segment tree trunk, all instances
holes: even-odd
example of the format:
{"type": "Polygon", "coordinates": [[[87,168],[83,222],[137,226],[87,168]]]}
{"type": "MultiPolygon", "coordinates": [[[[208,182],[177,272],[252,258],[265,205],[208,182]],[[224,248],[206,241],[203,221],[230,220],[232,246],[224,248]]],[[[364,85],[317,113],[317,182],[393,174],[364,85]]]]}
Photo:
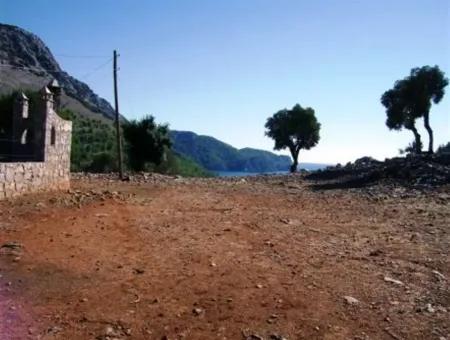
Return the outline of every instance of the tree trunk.
{"type": "Polygon", "coordinates": [[[294,160],[290,168],[290,172],[293,173],[295,173],[297,170],[298,163],[297,160],[294,160]]]}
{"type": "Polygon", "coordinates": [[[430,126],[429,121],[429,113],[427,112],[424,116],[424,125],[426,130],[427,130],[429,137],[429,142],[428,151],[429,153],[433,153],[433,132],[430,126]]]}
{"type": "Polygon", "coordinates": [[[415,126],[414,125],[410,128],[414,135],[415,139],[415,150],[417,154],[420,154],[422,151],[422,146],[421,137],[417,130],[415,126]]]}
{"type": "Polygon", "coordinates": [[[293,162],[290,168],[290,172],[293,173],[297,172],[298,160],[298,158],[299,150],[297,150],[294,148],[292,149],[290,149],[292,158],[293,158],[293,162]]]}

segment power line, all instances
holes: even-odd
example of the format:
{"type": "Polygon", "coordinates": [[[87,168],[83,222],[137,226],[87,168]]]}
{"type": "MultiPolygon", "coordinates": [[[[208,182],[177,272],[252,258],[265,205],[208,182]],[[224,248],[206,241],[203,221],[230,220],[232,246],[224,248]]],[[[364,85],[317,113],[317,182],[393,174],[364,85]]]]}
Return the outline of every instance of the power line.
{"type": "Polygon", "coordinates": [[[89,77],[93,74],[101,69],[110,63],[113,59],[114,58],[110,58],[104,63],[103,63],[88,73],[81,77],[79,78],[81,79],[85,79],[89,77]]]}
{"type": "Polygon", "coordinates": [[[66,72],[61,70],[61,71],[54,70],[50,70],[39,68],[33,68],[21,66],[14,65],[8,64],[1,64],[0,62],[0,67],[7,67],[11,68],[20,69],[26,70],[39,72],[40,71],[45,71],[51,73],[68,73],[66,72]]]}
{"type": "MultiPolygon", "coordinates": [[[[0,67],[8,67],[14,69],[21,69],[31,71],[40,72],[44,71],[50,73],[63,73],[67,74],[67,71],[49,70],[41,68],[33,68],[29,67],[19,66],[8,64],[4,64],[0,63],[0,67]]],[[[107,61],[101,64],[95,68],[91,71],[80,77],[79,79],[85,79],[89,77],[107,65],[111,62],[113,58],[109,58],[107,61]]]]}
{"type": "Polygon", "coordinates": [[[67,58],[85,58],[90,59],[99,58],[97,59],[103,58],[109,58],[109,56],[103,55],[76,55],[58,54],[52,54],[55,56],[67,58]]]}

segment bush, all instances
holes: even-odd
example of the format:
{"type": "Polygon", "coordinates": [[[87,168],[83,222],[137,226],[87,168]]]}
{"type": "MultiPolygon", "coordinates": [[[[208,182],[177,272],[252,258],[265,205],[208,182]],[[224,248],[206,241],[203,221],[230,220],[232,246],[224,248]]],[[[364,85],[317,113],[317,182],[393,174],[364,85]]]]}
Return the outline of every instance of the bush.
{"type": "Polygon", "coordinates": [[[439,146],[438,150],[437,148],[437,153],[440,154],[450,154],[450,142],[447,143],[447,144],[439,146]]]}
{"type": "Polygon", "coordinates": [[[151,163],[157,166],[161,164],[164,160],[166,151],[171,147],[171,143],[169,135],[169,130],[167,125],[156,124],[155,120],[153,116],[146,116],[139,120],[133,120],[124,124],[123,125],[124,138],[127,144],[126,148],[128,156],[129,167],[135,171],[142,171],[146,169],[146,164],[151,163]]]}
{"type": "Polygon", "coordinates": [[[100,152],[93,155],[91,164],[89,165],[87,170],[90,172],[99,173],[109,173],[114,171],[117,167],[117,159],[109,152],[100,152]]]}
{"type": "Polygon", "coordinates": [[[77,171],[96,172],[110,172],[118,168],[116,162],[117,155],[115,139],[115,131],[112,125],[97,119],[85,117],[76,114],[70,110],[64,109],[59,114],[62,118],[70,120],[73,122],[72,135],[71,170],[77,172],[77,171]]]}
{"type": "Polygon", "coordinates": [[[152,168],[151,171],[167,174],[175,175],[179,175],[187,177],[211,177],[214,175],[209,172],[199,165],[199,164],[192,160],[177,154],[171,150],[167,150],[165,159],[161,164],[152,168]]]}

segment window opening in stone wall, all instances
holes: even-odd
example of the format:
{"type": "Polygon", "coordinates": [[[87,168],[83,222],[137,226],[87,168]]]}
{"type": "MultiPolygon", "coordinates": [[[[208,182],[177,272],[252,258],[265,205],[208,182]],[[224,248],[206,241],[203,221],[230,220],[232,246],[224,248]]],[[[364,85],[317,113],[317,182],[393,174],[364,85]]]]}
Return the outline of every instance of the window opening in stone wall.
{"type": "Polygon", "coordinates": [[[25,129],[22,134],[21,137],[20,143],[23,145],[27,145],[29,141],[28,131],[29,130],[25,129]]]}
{"type": "Polygon", "coordinates": [[[29,117],[29,112],[28,103],[27,103],[23,105],[22,112],[22,118],[24,119],[28,119],[29,117]]]}
{"type": "Polygon", "coordinates": [[[51,129],[51,137],[50,135],[51,139],[50,142],[52,146],[54,146],[56,141],[56,131],[54,126],[52,126],[51,129]]]}

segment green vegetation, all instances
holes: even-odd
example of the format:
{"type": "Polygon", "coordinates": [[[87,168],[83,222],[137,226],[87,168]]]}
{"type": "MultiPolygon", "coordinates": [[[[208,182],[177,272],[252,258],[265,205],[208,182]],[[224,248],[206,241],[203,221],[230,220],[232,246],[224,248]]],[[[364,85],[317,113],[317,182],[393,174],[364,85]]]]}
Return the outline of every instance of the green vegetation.
{"type": "Polygon", "coordinates": [[[157,166],[161,164],[166,156],[166,150],[171,148],[168,125],[162,124],[156,124],[154,117],[149,115],[139,120],[134,120],[126,122],[122,125],[123,129],[123,133],[126,143],[126,149],[128,156],[128,163],[131,169],[135,171],[142,171],[146,169],[148,162],[157,166]]]}
{"type": "Polygon", "coordinates": [[[172,142],[170,138],[170,132],[167,124],[157,124],[153,116],[146,116],[141,119],[130,121],[123,124],[123,131],[125,142],[125,149],[127,152],[127,163],[130,168],[135,171],[143,171],[143,170],[168,174],[177,175],[182,175],[188,177],[207,177],[212,175],[191,159],[182,156],[172,150],[172,142]]]}
{"type": "Polygon", "coordinates": [[[450,142],[447,142],[449,143],[439,146],[439,147],[436,152],[440,154],[450,154],[450,142]]]}
{"type": "MultiPolygon", "coordinates": [[[[116,171],[117,167],[117,158],[115,130],[111,122],[98,119],[85,117],[70,110],[64,109],[57,113],[63,118],[72,121],[71,172],[91,172],[102,173],[116,171]]],[[[145,158],[143,169],[156,172],[190,177],[207,176],[212,175],[192,160],[178,154],[170,149],[170,143],[167,130],[162,152],[160,148],[155,151],[161,156],[159,160],[155,158],[145,158]]],[[[3,139],[10,139],[11,121],[14,99],[17,93],[0,97],[0,144],[3,139]]],[[[133,131],[131,140],[138,141],[143,147],[143,157],[155,155],[153,134],[149,136],[137,134],[133,131]]],[[[29,100],[30,114],[31,118],[38,104],[39,94],[35,92],[25,92],[29,100]]],[[[127,164],[131,164],[130,159],[137,163],[139,162],[132,158],[141,155],[132,153],[137,151],[130,147],[130,143],[126,141],[124,149],[131,152],[125,154],[125,160],[127,164]]],[[[131,123],[125,123],[124,128],[124,136],[129,127],[131,123]]],[[[146,117],[141,122],[150,123],[146,117]]],[[[148,123],[147,128],[152,125],[148,123]]]]}
{"type": "Polygon", "coordinates": [[[279,111],[267,120],[265,125],[266,135],[275,140],[275,150],[281,150],[286,148],[290,151],[293,161],[290,169],[292,173],[297,171],[299,151],[302,149],[308,150],[313,147],[319,142],[320,136],[320,124],[317,120],[313,108],[303,108],[297,103],[291,110],[285,109],[279,111]]]}
{"type": "Polygon", "coordinates": [[[10,148],[9,140],[11,139],[10,131],[9,127],[12,125],[10,112],[12,111],[13,107],[13,96],[1,96],[0,99],[0,162],[4,161],[4,160],[8,159],[8,156],[10,148]]]}
{"type": "MultiPolygon", "coordinates": [[[[11,132],[12,122],[12,113],[14,109],[14,104],[15,98],[19,95],[20,91],[17,91],[11,94],[0,96],[0,138],[10,138],[9,133],[11,132]]],[[[38,105],[39,95],[37,92],[25,91],[25,94],[28,99],[29,105],[29,109],[30,117],[34,117],[34,113],[37,109],[38,105]]]]}
{"type": "Polygon", "coordinates": [[[238,171],[257,172],[280,171],[285,171],[289,168],[290,160],[288,156],[279,156],[267,151],[248,148],[241,149],[237,149],[212,137],[198,135],[192,132],[186,131],[175,131],[171,130],[170,135],[173,145],[173,150],[177,153],[196,162],[206,169],[213,171],[238,171]]]}
{"type": "Polygon", "coordinates": [[[109,172],[113,171],[117,168],[116,161],[116,155],[115,132],[112,125],[97,119],[89,118],[78,115],[69,110],[60,110],[59,115],[63,118],[72,121],[72,139],[71,162],[71,171],[76,172],[80,171],[101,172],[109,172]]]}
{"type": "MultiPolygon", "coordinates": [[[[159,131],[154,131],[151,127],[154,122],[147,121],[148,117],[137,122],[124,124],[124,136],[129,132],[133,137],[129,139],[125,138],[125,165],[129,168],[137,171],[146,170],[165,174],[178,175],[189,177],[205,177],[212,175],[194,162],[173,152],[168,146],[166,140],[160,136],[154,137],[159,131]],[[159,149],[153,149],[153,145],[163,140],[163,150],[159,149]],[[139,134],[134,128],[145,126],[144,135],[139,134]],[[139,144],[133,149],[130,144],[130,140],[139,144]],[[155,158],[136,159],[132,157],[142,157],[150,156],[155,158]],[[132,164],[137,168],[132,168],[132,164]],[[150,137],[145,135],[149,133],[150,137]]],[[[116,140],[114,126],[99,120],[83,117],[67,110],[63,110],[60,114],[63,118],[73,120],[71,165],[72,171],[83,171],[100,173],[116,171],[117,167],[116,140]]]]}
{"type": "Polygon", "coordinates": [[[0,97],[0,139],[6,138],[8,133],[9,127],[12,123],[11,119],[12,117],[10,113],[12,112],[13,108],[13,104],[14,100],[13,96],[7,96],[5,95],[0,97]]]}
{"type": "MultiPolygon", "coordinates": [[[[11,152],[11,148],[14,142],[13,139],[12,129],[13,119],[12,113],[14,109],[14,104],[17,97],[21,93],[17,91],[13,93],[8,95],[4,95],[0,97],[0,160],[8,160],[11,152]]],[[[29,116],[33,124],[34,117],[37,117],[36,112],[38,108],[39,102],[39,95],[37,92],[25,91],[25,94],[28,99],[29,109],[29,116]]]]}
{"type": "Polygon", "coordinates": [[[424,118],[424,126],[429,136],[428,152],[433,154],[433,132],[430,125],[429,120],[430,111],[432,103],[437,104],[441,101],[445,93],[445,88],[448,84],[448,80],[438,66],[424,66],[424,67],[412,69],[409,76],[396,82],[393,88],[385,92],[381,98],[381,103],[385,106],[387,117],[386,124],[389,129],[398,130],[404,128],[410,130],[414,135],[414,142],[406,148],[406,151],[421,153],[422,149],[422,144],[421,137],[415,125],[417,119],[424,118]]]}
{"type": "Polygon", "coordinates": [[[212,173],[206,170],[194,161],[190,159],[178,154],[171,150],[167,150],[166,156],[164,161],[159,165],[150,170],[152,170],[159,173],[163,173],[173,175],[181,175],[185,177],[211,177],[214,175],[212,173]]]}

